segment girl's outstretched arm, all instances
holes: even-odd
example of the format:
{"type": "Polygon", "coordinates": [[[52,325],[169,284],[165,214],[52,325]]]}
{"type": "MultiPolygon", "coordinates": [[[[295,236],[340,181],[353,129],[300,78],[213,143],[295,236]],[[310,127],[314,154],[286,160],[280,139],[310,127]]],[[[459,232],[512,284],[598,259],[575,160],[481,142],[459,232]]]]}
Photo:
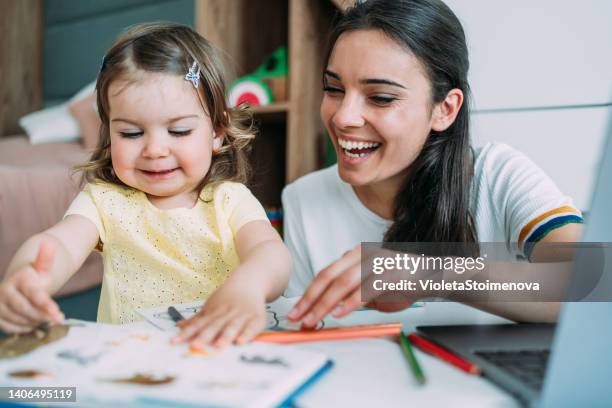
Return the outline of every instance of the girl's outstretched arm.
{"type": "Polygon", "coordinates": [[[238,232],[236,238],[236,247],[241,263],[229,279],[252,280],[254,285],[258,285],[266,297],[266,302],[270,302],[278,298],[284,291],[290,278],[292,267],[292,259],[290,253],[277,232],[267,221],[253,221],[243,226],[238,232]]]}
{"type": "Polygon", "coordinates": [[[28,239],[18,250],[9,265],[0,286],[0,329],[9,332],[24,332],[43,321],[62,321],[63,315],[56,304],[50,296],[61,288],[64,284],[80,267],[99,241],[99,235],[97,229],[93,223],[84,217],[72,214],[49,229],[28,239]]]}
{"type": "Polygon", "coordinates": [[[244,225],[238,232],[235,239],[236,247],[241,263],[222,286],[208,299],[202,311],[188,321],[180,322],[181,332],[176,341],[189,340],[195,345],[213,344],[218,347],[222,347],[233,342],[242,343],[249,341],[265,327],[265,303],[273,300],[282,294],[289,280],[292,262],[289,252],[278,234],[267,221],[253,221],[244,225]]]}

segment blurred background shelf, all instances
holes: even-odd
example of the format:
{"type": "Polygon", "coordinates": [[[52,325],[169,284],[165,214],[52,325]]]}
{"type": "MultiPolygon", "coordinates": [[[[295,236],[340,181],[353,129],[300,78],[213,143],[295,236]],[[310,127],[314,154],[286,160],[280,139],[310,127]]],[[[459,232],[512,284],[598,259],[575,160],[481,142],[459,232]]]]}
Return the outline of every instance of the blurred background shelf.
{"type": "Polygon", "coordinates": [[[280,207],[280,194],[285,184],[324,166],[325,136],[319,117],[319,106],[322,95],[321,75],[327,37],[333,18],[339,10],[344,8],[352,1],[308,0],[196,0],[195,28],[224,52],[231,72],[229,82],[255,70],[267,56],[281,46],[287,46],[289,71],[287,100],[254,109],[254,116],[260,132],[253,146],[254,179],[251,187],[254,193],[266,207],[280,207]]]}
{"type": "Polygon", "coordinates": [[[289,111],[289,106],[290,106],[288,101],[282,101],[284,102],[273,103],[269,105],[261,106],[254,107],[253,110],[254,114],[259,115],[266,115],[278,113],[285,113],[289,111]]]}

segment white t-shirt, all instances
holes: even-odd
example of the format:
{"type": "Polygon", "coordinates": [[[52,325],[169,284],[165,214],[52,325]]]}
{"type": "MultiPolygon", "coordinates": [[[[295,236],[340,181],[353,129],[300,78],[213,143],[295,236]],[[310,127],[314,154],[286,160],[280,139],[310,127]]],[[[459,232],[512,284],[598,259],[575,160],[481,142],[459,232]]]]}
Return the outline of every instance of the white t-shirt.
{"type": "MultiPolygon", "coordinates": [[[[490,143],[475,151],[474,176],[472,181],[470,209],[473,215],[479,242],[505,242],[509,259],[516,259],[516,255],[524,255],[525,242],[535,243],[552,230],[570,222],[582,222],[581,212],[574,207],[571,198],[562,194],[551,179],[537,166],[523,154],[506,145],[498,143],[490,143]]],[[[303,293],[316,274],[361,242],[382,242],[384,234],[392,223],[371,211],[359,200],[351,186],[340,179],[336,165],[307,175],[286,186],[282,195],[284,215],[284,239],[294,258],[294,271],[285,295],[297,296],[303,293]]]]}

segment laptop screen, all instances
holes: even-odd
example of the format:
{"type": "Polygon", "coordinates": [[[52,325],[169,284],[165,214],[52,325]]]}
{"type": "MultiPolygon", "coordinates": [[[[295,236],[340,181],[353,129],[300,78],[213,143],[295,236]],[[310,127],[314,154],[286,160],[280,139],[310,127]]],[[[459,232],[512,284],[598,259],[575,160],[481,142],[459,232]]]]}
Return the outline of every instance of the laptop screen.
{"type": "MultiPolygon", "coordinates": [[[[597,299],[609,298],[612,291],[612,262],[609,244],[607,247],[603,273],[595,290],[584,301],[565,304],[561,314],[541,400],[539,405],[545,407],[576,406],[612,406],[612,394],[610,387],[612,376],[612,319],[612,302],[588,302],[588,298],[597,299]]],[[[582,242],[612,243],[612,106],[609,111],[607,132],[598,177],[595,184],[590,214],[586,221],[582,242]]],[[[574,267],[574,282],[584,271],[578,260],[574,267]]]]}

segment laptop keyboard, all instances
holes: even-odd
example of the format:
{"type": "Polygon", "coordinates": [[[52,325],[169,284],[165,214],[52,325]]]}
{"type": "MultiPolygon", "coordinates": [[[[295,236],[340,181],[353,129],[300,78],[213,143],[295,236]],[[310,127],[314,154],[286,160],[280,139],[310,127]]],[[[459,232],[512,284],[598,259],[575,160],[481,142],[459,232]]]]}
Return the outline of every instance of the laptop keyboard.
{"type": "Polygon", "coordinates": [[[541,390],[549,355],[550,350],[521,350],[511,351],[506,350],[502,351],[478,351],[474,353],[504,370],[510,374],[522,380],[528,386],[536,390],[541,390]]]}

